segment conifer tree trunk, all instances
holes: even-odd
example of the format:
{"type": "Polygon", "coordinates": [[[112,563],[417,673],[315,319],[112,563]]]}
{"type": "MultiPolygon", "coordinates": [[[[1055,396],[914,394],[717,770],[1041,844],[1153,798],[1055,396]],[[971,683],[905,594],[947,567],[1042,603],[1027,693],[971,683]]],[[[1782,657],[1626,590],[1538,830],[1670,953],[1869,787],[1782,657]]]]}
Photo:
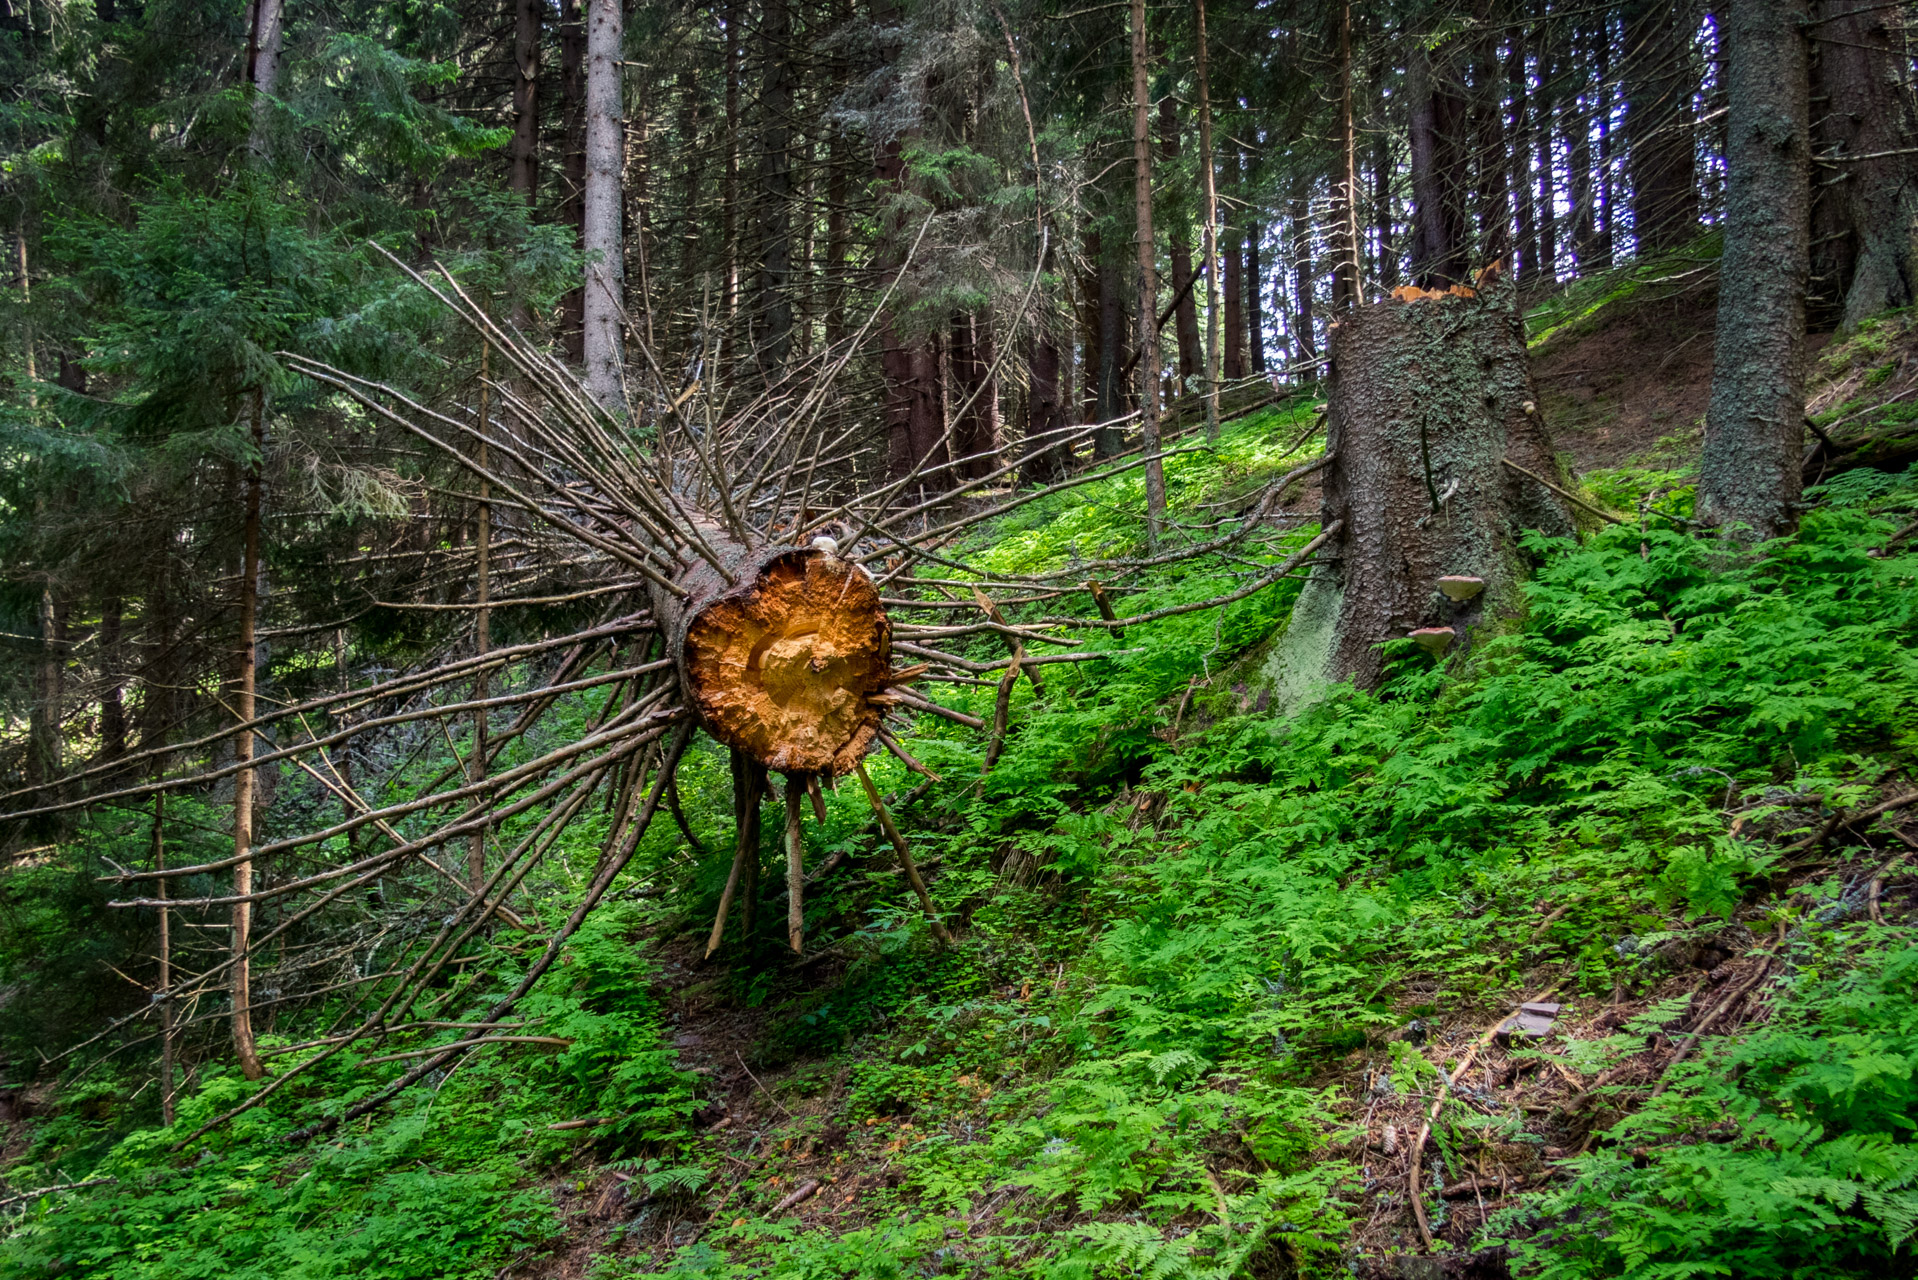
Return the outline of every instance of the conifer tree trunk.
{"type": "Polygon", "coordinates": [[[776,378],[786,361],[792,340],[793,308],[789,291],[792,253],[792,196],[791,121],[794,85],[791,57],[792,26],[790,0],[765,0],[760,9],[760,39],[764,52],[760,102],[762,112],[759,227],[761,235],[755,307],[757,357],[766,378],[776,378]]]}
{"type": "MultiPolygon", "coordinates": [[[[161,1002],[161,1028],[160,1099],[163,1124],[170,1126],[174,1120],[175,1012],[172,994],[171,910],[162,904],[158,913],[158,968],[155,991],[161,1002]]],[[[164,824],[166,794],[156,794],[151,843],[152,864],[156,871],[165,871],[164,824]]],[[[163,878],[156,881],[156,896],[164,903],[168,895],[169,880],[163,878]]]]}
{"type": "Polygon", "coordinates": [[[1150,128],[1150,64],[1144,0],[1130,0],[1134,111],[1133,130],[1135,181],[1134,194],[1138,272],[1137,332],[1140,349],[1138,394],[1143,448],[1149,459],[1145,467],[1148,546],[1156,545],[1165,518],[1166,494],[1162,463],[1154,456],[1160,452],[1160,343],[1157,325],[1157,273],[1151,185],[1152,172],[1150,128]]]}
{"type": "Polygon", "coordinates": [[[1497,42],[1495,33],[1485,32],[1475,41],[1473,51],[1473,90],[1472,113],[1475,121],[1473,154],[1474,202],[1478,225],[1476,256],[1479,265],[1507,259],[1511,250],[1511,207],[1497,42]]]}
{"type": "Polygon", "coordinates": [[[1377,242],[1376,274],[1380,291],[1388,292],[1399,285],[1400,262],[1396,246],[1393,187],[1393,162],[1390,139],[1386,131],[1380,130],[1374,141],[1373,156],[1373,217],[1377,242]]]}
{"type": "Polygon", "coordinates": [[[977,313],[963,313],[953,317],[950,356],[955,419],[954,456],[972,459],[964,469],[967,475],[975,478],[989,473],[999,465],[997,456],[1001,447],[997,380],[991,373],[994,355],[989,316],[977,313]]]}
{"type": "Polygon", "coordinates": [[[43,585],[38,604],[40,655],[36,668],[36,686],[29,726],[28,777],[32,783],[49,784],[58,778],[63,768],[62,715],[65,639],[61,622],[62,611],[56,606],[52,585],[43,585]]]}
{"type": "MultiPolygon", "coordinates": [[[[574,229],[576,247],[584,250],[585,137],[586,125],[584,70],[586,48],[585,29],[578,0],[558,0],[561,64],[560,77],[563,150],[560,221],[574,229]]],[[[567,358],[576,363],[583,361],[584,287],[568,290],[561,300],[560,331],[567,358]]]]}
{"type": "MultiPolygon", "coordinates": [[[[1223,376],[1229,381],[1244,377],[1244,356],[1245,330],[1243,312],[1243,286],[1244,248],[1242,230],[1237,220],[1224,224],[1222,253],[1224,261],[1223,336],[1224,347],[1222,361],[1223,376]]],[[[1229,187],[1236,197],[1239,187],[1238,178],[1242,168],[1242,157],[1235,147],[1232,153],[1229,187]]]]}
{"type": "Polygon", "coordinates": [[[1317,274],[1312,252],[1308,202],[1302,186],[1292,199],[1292,221],[1296,256],[1294,266],[1295,308],[1295,340],[1301,361],[1313,361],[1318,354],[1314,324],[1314,293],[1317,274]]]}
{"type": "Polygon", "coordinates": [[[1266,358],[1264,336],[1263,278],[1259,247],[1265,230],[1261,223],[1254,221],[1248,224],[1245,248],[1244,303],[1248,337],[1248,374],[1266,373],[1266,358]]]}
{"type": "MultiPolygon", "coordinates": [[[[1059,431],[1066,425],[1061,392],[1061,358],[1058,342],[1048,333],[1042,331],[1031,338],[1028,367],[1026,438],[1030,443],[1059,431]]],[[[1049,448],[1033,457],[1024,467],[1024,480],[1045,483],[1061,478],[1064,473],[1062,450],[1049,448]]]]}
{"type": "Polygon", "coordinates": [[[1219,403],[1222,352],[1221,339],[1222,312],[1220,286],[1219,220],[1208,74],[1208,47],[1205,0],[1195,0],[1196,46],[1196,81],[1200,134],[1200,166],[1203,189],[1203,248],[1207,295],[1207,339],[1205,349],[1206,438],[1216,442],[1220,434],[1219,403]]]}
{"type": "MultiPolygon", "coordinates": [[[[1127,332],[1124,279],[1126,264],[1114,247],[1105,245],[1101,237],[1098,246],[1099,353],[1097,421],[1110,422],[1126,414],[1126,396],[1121,375],[1125,362],[1127,332]]],[[[1116,428],[1109,428],[1096,433],[1094,452],[1099,457],[1116,456],[1122,449],[1122,433],[1116,428]]]]}
{"type": "Polygon", "coordinates": [[[273,96],[276,90],[280,68],[284,13],[283,0],[252,0],[250,7],[249,36],[246,54],[245,82],[250,87],[252,118],[249,146],[256,158],[264,156],[268,145],[268,127],[273,96]]]}
{"type": "Polygon", "coordinates": [[[1533,136],[1525,32],[1521,29],[1512,36],[1506,63],[1507,87],[1511,102],[1508,135],[1511,141],[1509,186],[1516,201],[1517,240],[1515,260],[1512,265],[1514,278],[1522,287],[1530,283],[1539,271],[1539,246],[1536,205],[1532,177],[1533,136]]]}
{"type": "MultiPolygon", "coordinates": [[[[490,499],[490,481],[483,476],[479,481],[479,499],[475,523],[476,568],[475,575],[475,655],[484,654],[490,650],[490,605],[492,509],[490,499]]],[[[483,473],[490,468],[488,387],[490,346],[482,341],[479,404],[479,440],[476,462],[483,473]]],[[[484,707],[474,710],[473,736],[466,777],[469,783],[479,783],[485,778],[488,747],[488,714],[484,707]]],[[[487,828],[483,825],[471,834],[468,850],[467,877],[469,890],[477,896],[484,887],[487,828]]],[[[489,696],[489,675],[483,668],[475,676],[473,700],[482,702],[489,696]]]]}
{"type": "Polygon", "coordinates": [[[1812,45],[1812,98],[1819,103],[1813,134],[1814,154],[1825,156],[1868,156],[1873,158],[1841,161],[1842,168],[1818,170],[1821,178],[1813,211],[1811,285],[1819,317],[1851,327],[1882,310],[1910,305],[1918,296],[1918,156],[1910,153],[1915,122],[1903,28],[1893,31],[1897,9],[1879,7],[1867,0],[1821,0],[1812,45]]]}
{"type": "MultiPolygon", "coordinates": [[[[234,719],[243,724],[254,720],[257,670],[257,612],[260,560],[264,446],[265,442],[264,393],[256,389],[252,397],[252,441],[255,455],[245,481],[242,553],[239,576],[239,633],[237,686],[234,702],[234,719]]],[[[250,1003],[250,966],[251,902],[243,900],[232,904],[230,916],[230,1001],[232,1038],[242,1071],[248,1080],[258,1080],[265,1071],[256,1049],[250,1003]]],[[[250,854],[253,843],[255,781],[250,762],[255,754],[252,732],[238,734],[235,745],[238,772],[234,776],[234,842],[233,895],[243,899],[253,892],[253,867],[250,854]]]]}
{"type": "Polygon", "coordinates": [[[1281,708],[1297,709],[1340,680],[1375,689],[1386,672],[1379,644],[1419,628],[1450,627],[1449,653],[1468,653],[1520,607],[1519,586],[1525,567],[1519,537],[1527,529],[1568,536],[1575,528],[1563,500],[1534,476],[1562,482],[1538,409],[1512,283],[1479,290],[1477,298],[1365,304],[1342,316],[1329,338],[1327,442],[1333,461],[1323,474],[1322,527],[1338,532],[1305,587],[1268,670],[1281,708]],[[1461,602],[1440,591],[1440,577],[1479,578],[1481,592],[1461,602]]]}
{"type": "Polygon", "coordinates": [[[624,117],[622,101],[623,15],[622,0],[587,0],[587,49],[585,119],[585,168],[582,239],[587,258],[583,306],[582,363],[586,388],[601,406],[618,414],[625,409],[621,315],[624,301],[623,221],[624,117]]]}
{"type": "Polygon", "coordinates": [[[1549,26],[1541,24],[1538,42],[1538,77],[1541,84],[1534,108],[1534,140],[1537,151],[1538,202],[1537,207],[1539,247],[1538,268],[1541,282],[1548,283],[1556,279],[1558,256],[1556,195],[1556,168],[1552,145],[1555,134],[1554,109],[1558,104],[1547,88],[1557,70],[1549,42],[1549,26]]]}
{"type": "Polygon", "coordinates": [[[725,160],[721,196],[723,271],[720,305],[724,331],[721,361],[727,370],[735,368],[738,312],[740,303],[741,261],[738,219],[740,198],[741,42],[742,13],[738,0],[728,0],[724,13],[725,40],[724,65],[725,160]]]}
{"type": "Polygon", "coordinates": [[[1798,0],[1731,0],[1726,31],[1725,75],[1728,100],[1727,188],[1713,378],[1700,466],[1698,512],[1712,526],[1742,526],[1759,539],[1780,536],[1796,526],[1804,413],[1803,370],[1806,290],[1809,271],[1809,87],[1805,12],[1798,0]]]}
{"type": "MultiPolygon", "coordinates": [[[[1178,355],[1178,386],[1183,395],[1187,380],[1199,374],[1203,363],[1198,327],[1191,253],[1191,227],[1188,209],[1175,206],[1169,230],[1168,256],[1171,273],[1171,285],[1177,300],[1174,316],[1178,355]]],[[[1176,169],[1181,153],[1179,121],[1173,96],[1169,94],[1160,99],[1158,123],[1162,158],[1169,169],[1176,169]]]]}
{"type": "Polygon", "coordinates": [[[1414,48],[1408,60],[1407,75],[1411,179],[1414,201],[1411,273],[1416,282],[1427,288],[1462,281],[1466,274],[1467,243],[1462,177],[1467,166],[1460,151],[1465,132],[1466,103],[1450,80],[1448,45],[1434,52],[1414,48]]]}
{"type": "Polygon", "coordinates": [[[1697,80],[1691,65],[1690,48],[1695,19],[1681,16],[1681,10],[1666,0],[1630,0],[1624,11],[1624,81],[1627,154],[1632,188],[1632,219],[1641,254],[1665,251],[1686,243],[1697,231],[1698,207],[1689,101],[1697,80]]]}
{"type": "Polygon", "coordinates": [[[1350,0],[1342,0],[1339,11],[1338,48],[1340,89],[1338,127],[1339,169],[1333,184],[1331,243],[1334,257],[1332,302],[1336,310],[1356,305],[1360,296],[1360,259],[1357,214],[1357,144],[1353,102],[1350,0]]]}
{"type": "Polygon", "coordinates": [[[538,0],[515,0],[514,80],[513,101],[514,132],[510,148],[510,188],[530,205],[535,201],[538,182],[539,107],[538,86],[542,7],[538,0]]]}
{"type": "Polygon", "coordinates": [[[116,759],[127,751],[127,724],[124,702],[123,627],[123,601],[116,596],[103,606],[100,633],[100,662],[103,685],[100,714],[101,754],[104,759],[116,759]]]}

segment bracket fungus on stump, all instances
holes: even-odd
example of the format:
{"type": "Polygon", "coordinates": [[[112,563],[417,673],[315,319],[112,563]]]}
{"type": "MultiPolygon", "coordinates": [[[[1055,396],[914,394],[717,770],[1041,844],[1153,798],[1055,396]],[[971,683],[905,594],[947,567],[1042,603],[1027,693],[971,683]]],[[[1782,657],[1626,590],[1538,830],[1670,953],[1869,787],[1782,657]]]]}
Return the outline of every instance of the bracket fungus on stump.
{"type": "Polygon", "coordinates": [[[1326,431],[1331,463],[1324,473],[1321,525],[1343,521],[1334,556],[1319,562],[1296,603],[1290,625],[1266,670],[1280,707],[1296,709],[1343,680],[1374,689],[1384,675],[1381,641],[1450,629],[1452,652],[1470,653],[1485,623],[1515,614],[1525,565],[1518,538],[1529,529],[1564,535],[1576,529],[1570,509],[1550,488],[1503,465],[1506,459],[1538,475],[1564,479],[1539,414],[1514,288],[1488,271],[1480,288],[1358,306],[1344,313],[1330,333],[1326,431]]]}

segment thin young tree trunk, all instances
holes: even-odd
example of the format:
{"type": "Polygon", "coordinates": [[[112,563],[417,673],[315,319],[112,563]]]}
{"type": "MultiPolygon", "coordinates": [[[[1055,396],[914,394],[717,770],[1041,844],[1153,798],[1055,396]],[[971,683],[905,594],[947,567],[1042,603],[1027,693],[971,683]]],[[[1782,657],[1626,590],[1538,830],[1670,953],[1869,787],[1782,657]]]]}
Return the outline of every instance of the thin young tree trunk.
{"type": "Polygon", "coordinates": [[[101,756],[109,760],[123,756],[127,749],[127,723],[124,702],[123,601],[115,596],[103,606],[100,633],[100,663],[103,686],[100,708],[101,756]]]}
{"type": "MultiPolygon", "coordinates": [[[[1570,173],[1572,209],[1569,232],[1577,270],[1581,276],[1591,274],[1597,267],[1598,250],[1595,231],[1595,192],[1591,140],[1592,116],[1597,114],[1597,99],[1603,88],[1587,68],[1583,93],[1574,100],[1574,110],[1561,116],[1570,173]]],[[[1582,51],[1574,44],[1574,53],[1590,53],[1589,47],[1582,51]]]]}
{"type": "Polygon", "coordinates": [[[538,177],[539,104],[538,89],[542,6],[538,0],[515,0],[514,82],[513,97],[514,132],[510,149],[510,189],[531,205],[536,199],[538,177]]]}
{"type": "MultiPolygon", "coordinates": [[[[253,866],[250,856],[253,840],[255,781],[250,762],[254,755],[253,732],[236,735],[236,762],[241,766],[234,776],[234,842],[233,895],[244,900],[233,903],[230,916],[230,951],[233,961],[230,982],[232,1036],[242,1072],[248,1080],[258,1080],[264,1072],[255,1044],[250,1005],[250,965],[251,903],[243,899],[253,892],[253,866]]],[[[252,441],[254,452],[245,483],[242,556],[239,579],[239,660],[234,712],[237,723],[246,724],[255,718],[257,649],[256,622],[260,560],[265,419],[263,391],[253,391],[252,441]]]]}
{"type": "MultiPolygon", "coordinates": [[[[491,505],[490,501],[489,413],[490,344],[482,340],[480,369],[478,466],[481,473],[475,531],[476,569],[475,654],[482,655],[490,650],[490,593],[491,505]]],[[[486,772],[488,720],[485,708],[474,711],[474,728],[468,763],[468,782],[474,785],[484,780],[486,772]]],[[[469,840],[467,867],[468,887],[477,896],[485,886],[485,851],[487,828],[483,825],[474,831],[469,840]]],[[[483,701],[488,697],[489,673],[483,668],[475,675],[474,701],[483,701]]]]}
{"type": "Polygon", "coordinates": [[[1351,0],[1342,0],[1339,16],[1339,74],[1340,78],[1339,137],[1339,173],[1333,185],[1331,243],[1333,251],[1333,307],[1341,310],[1357,304],[1360,294],[1356,136],[1353,102],[1353,67],[1351,47],[1351,0]]]}
{"type": "Polygon", "coordinates": [[[30,783],[50,784],[57,779],[63,767],[62,730],[63,673],[65,644],[60,623],[61,610],[57,607],[51,585],[42,587],[39,603],[40,657],[37,665],[35,694],[29,728],[28,774],[30,783]]]}
{"type": "Polygon", "coordinates": [[[1162,531],[1166,505],[1166,491],[1162,464],[1155,455],[1159,453],[1160,342],[1157,328],[1156,245],[1152,217],[1150,113],[1150,64],[1144,0],[1131,0],[1130,12],[1134,109],[1133,132],[1135,177],[1134,194],[1136,227],[1135,240],[1139,273],[1137,329],[1140,346],[1139,401],[1143,448],[1149,459],[1145,467],[1148,546],[1155,546],[1162,531]]]}
{"type": "Polygon", "coordinates": [[[1216,441],[1220,435],[1219,392],[1221,377],[1221,335],[1220,258],[1218,236],[1218,205],[1208,77],[1208,47],[1205,0],[1195,0],[1196,42],[1196,70],[1200,139],[1200,166],[1203,188],[1203,266],[1206,276],[1208,333],[1205,350],[1206,439],[1216,441]]]}
{"type": "Polygon", "coordinates": [[[968,476],[980,477],[996,469],[1001,446],[997,380],[992,376],[993,346],[989,315],[977,313],[961,313],[952,318],[950,358],[955,415],[954,456],[974,459],[963,468],[968,476]]]}
{"type": "Polygon", "coordinates": [[[1244,309],[1246,313],[1248,338],[1248,374],[1260,374],[1266,372],[1266,358],[1264,338],[1263,279],[1259,250],[1264,228],[1258,221],[1248,223],[1245,250],[1244,287],[1244,309]]]}
{"type": "MultiPolygon", "coordinates": [[[[158,969],[155,992],[161,1003],[161,1026],[160,1098],[163,1124],[170,1126],[174,1120],[175,1013],[172,991],[172,972],[170,939],[171,911],[163,904],[158,911],[158,969]]],[[[166,794],[162,792],[155,796],[151,849],[153,868],[157,871],[165,871],[164,829],[166,794]]],[[[168,896],[169,879],[161,878],[156,883],[156,895],[163,903],[168,896]]]]}
{"type": "Polygon", "coordinates": [[[1497,36],[1487,31],[1476,40],[1473,53],[1472,113],[1476,120],[1474,151],[1475,211],[1478,219],[1477,266],[1508,259],[1511,251],[1511,211],[1497,36]]]}
{"type": "MultiPolygon", "coordinates": [[[[1243,264],[1244,249],[1242,230],[1235,220],[1226,224],[1223,237],[1224,277],[1223,319],[1224,330],[1223,375],[1227,380],[1237,380],[1244,376],[1243,264]]],[[[1230,188],[1234,196],[1238,194],[1243,157],[1235,147],[1231,154],[1230,188]]]]}
{"type": "MultiPolygon", "coordinates": [[[[575,247],[584,250],[585,132],[585,92],[583,72],[586,46],[585,31],[578,0],[559,0],[559,24],[561,59],[560,83],[562,103],[562,193],[560,203],[560,222],[573,228],[575,247]]],[[[561,299],[561,339],[568,359],[576,364],[583,360],[584,286],[568,291],[561,299]]]]}
{"type": "Polygon", "coordinates": [[[1725,77],[1728,97],[1727,188],[1721,278],[1728,283],[1719,298],[1712,387],[1700,464],[1698,511],[1708,525],[1745,527],[1756,538],[1776,537],[1795,528],[1801,485],[1800,453],[1804,415],[1803,375],[1805,298],[1809,269],[1809,87],[1805,12],[1797,0],[1731,0],[1728,17],[1725,77]]]}
{"type": "Polygon", "coordinates": [[[622,84],[623,0],[587,0],[587,38],[585,151],[582,240],[586,256],[582,351],[584,383],[595,400],[610,412],[623,413],[626,401],[623,373],[621,315],[624,300],[623,275],[622,179],[624,166],[622,84]]]}
{"type": "Polygon", "coordinates": [[[1597,162],[1594,186],[1594,232],[1595,240],[1594,267],[1599,271],[1609,270],[1614,262],[1615,205],[1613,116],[1616,93],[1611,70],[1611,42],[1608,25],[1601,23],[1594,48],[1594,58],[1597,71],[1597,162]]]}
{"type": "Polygon", "coordinates": [[[1308,201],[1302,186],[1292,199],[1292,219],[1296,257],[1294,265],[1296,344],[1301,360],[1314,361],[1318,354],[1314,324],[1314,293],[1317,274],[1313,258],[1308,201]]]}

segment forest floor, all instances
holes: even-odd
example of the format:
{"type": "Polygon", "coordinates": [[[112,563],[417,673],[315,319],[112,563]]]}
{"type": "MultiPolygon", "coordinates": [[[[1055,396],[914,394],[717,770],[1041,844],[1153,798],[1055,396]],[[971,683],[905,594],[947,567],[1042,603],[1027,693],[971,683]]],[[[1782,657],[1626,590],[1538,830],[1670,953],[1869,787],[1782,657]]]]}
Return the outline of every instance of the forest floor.
{"type": "MultiPolygon", "coordinates": [[[[568,958],[572,985],[522,1009],[572,1046],[501,1048],[315,1149],[286,1149],[277,1136],[370,1087],[354,1057],[184,1156],[165,1147],[243,1090],[209,1063],[171,1134],[139,1102],[151,1067],[128,1064],[8,1128],[16,1188],[112,1176],[108,1191],[34,1199],[0,1246],[0,1275],[513,1277],[1332,1276],[1652,1275],[1661,1267],[1728,1267],[1731,1274],[1909,1274],[1918,1170],[1905,1116],[1918,1102],[1917,806],[1918,626],[1910,536],[1918,476],[1860,467],[1833,473],[1799,535],[1750,563],[1727,564],[1657,512],[1685,516],[1710,367],[1711,273],[1679,267],[1598,296],[1570,293],[1533,313],[1540,400],[1592,498],[1629,519],[1582,542],[1541,545],[1529,616],[1493,662],[1453,672],[1406,648],[1381,695],[1352,695],[1275,724],[1233,684],[1234,663],[1281,627],[1296,585],[1133,631],[1128,658],[1017,692],[1014,741],[989,779],[967,734],[925,723],[913,750],[949,781],[927,790],[888,762],[874,776],[894,794],[958,945],[938,946],[846,788],[808,842],[842,858],[807,887],[808,956],[795,959],[767,934],[701,959],[724,859],[694,856],[674,832],[650,835],[630,892],[597,915],[568,958]]],[[[1894,315],[1819,353],[1811,410],[1822,427],[1897,437],[1918,379],[1910,317],[1894,315]]],[[[1007,571],[1125,543],[1140,495],[1121,481],[1006,519],[986,540],[1007,571]]],[[[1183,460],[1170,479],[1182,514],[1228,506],[1298,462],[1279,448],[1313,420],[1306,400],[1240,422],[1217,456],[1183,460]]],[[[683,791],[709,851],[730,839],[723,761],[699,758],[683,791]]],[[[1244,567],[1226,562],[1143,588],[1129,607],[1203,598],[1244,567]]],[[[504,985],[520,961],[505,935],[478,957],[504,985]]],[[[990,688],[940,694],[962,710],[989,712],[990,688]]],[[[1266,560],[1313,532],[1303,509],[1266,560]]],[[[533,892],[565,902],[563,875],[533,892]]]]}

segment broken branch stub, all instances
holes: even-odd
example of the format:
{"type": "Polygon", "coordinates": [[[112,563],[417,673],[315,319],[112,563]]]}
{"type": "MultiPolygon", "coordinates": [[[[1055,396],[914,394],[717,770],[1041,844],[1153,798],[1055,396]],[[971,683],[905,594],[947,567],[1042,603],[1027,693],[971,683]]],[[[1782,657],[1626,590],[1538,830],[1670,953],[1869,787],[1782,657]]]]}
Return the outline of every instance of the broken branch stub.
{"type": "Polygon", "coordinates": [[[892,679],[890,623],[871,578],[863,569],[822,547],[748,549],[728,540],[714,539],[719,558],[734,580],[728,583],[718,567],[697,561],[679,580],[689,597],[679,602],[656,590],[655,600],[683,686],[702,726],[717,740],[746,754],[766,768],[791,774],[845,775],[871,750],[884,708],[873,699],[892,679]]]}

